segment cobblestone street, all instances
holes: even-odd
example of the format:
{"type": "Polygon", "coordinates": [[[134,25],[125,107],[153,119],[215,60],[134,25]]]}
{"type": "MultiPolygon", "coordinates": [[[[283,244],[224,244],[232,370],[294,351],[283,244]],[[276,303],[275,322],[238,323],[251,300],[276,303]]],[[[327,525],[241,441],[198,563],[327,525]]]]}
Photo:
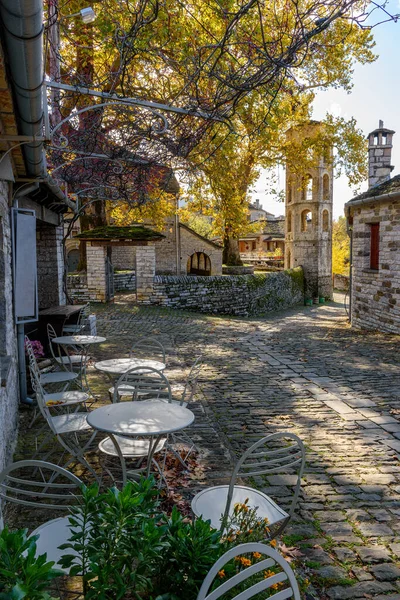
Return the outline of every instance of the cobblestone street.
{"type": "MultiPolygon", "coordinates": [[[[342,600],[357,598],[400,599],[400,361],[398,337],[350,330],[342,303],[299,308],[256,320],[221,318],[149,308],[139,308],[129,303],[129,296],[119,296],[114,306],[97,308],[98,331],[109,340],[97,351],[96,359],[125,351],[138,334],[158,334],[167,347],[170,376],[184,367],[187,372],[196,353],[203,350],[205,358],[195,410],[196,420],[192,433],[207,467],[203,481],[193,481],[193,491],[199,487],[227,481],[233,462],[252,442],[269,433],[288,430],[299,435],[307,447],[307,465],[298,516],[283,538],[287,546],[297,546],[303,553],[302,561],[318,595],[309,596],[342,600]]],[[[283,506],[290,498],[290,477],[270,476],[264,487],[283,506]]]]}

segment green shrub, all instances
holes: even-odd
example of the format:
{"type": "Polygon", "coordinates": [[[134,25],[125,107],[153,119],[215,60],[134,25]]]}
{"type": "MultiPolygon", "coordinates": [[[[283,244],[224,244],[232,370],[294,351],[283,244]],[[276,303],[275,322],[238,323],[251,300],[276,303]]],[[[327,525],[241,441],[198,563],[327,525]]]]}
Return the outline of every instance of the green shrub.
{"type": "Polygon", "coordinates": [[[28,537],[26,528],[11,532],[5,527],[0,534],[0,600],[42,600],[53,600],[46,590],[50,581],[64,574],[59,570],[53,569],[54,562],[47,562],[46,554],[36,557],[36,541],[39,536],[28,537]]]}

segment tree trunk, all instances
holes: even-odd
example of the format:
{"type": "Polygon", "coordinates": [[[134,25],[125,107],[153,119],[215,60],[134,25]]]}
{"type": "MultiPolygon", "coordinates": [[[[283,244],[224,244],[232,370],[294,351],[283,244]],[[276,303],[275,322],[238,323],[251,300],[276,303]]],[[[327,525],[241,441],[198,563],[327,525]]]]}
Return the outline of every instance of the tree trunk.
{"type": "Polygon", "coordinates": [[[239,240],[231,235],[226,231],[224,236],[223,253],[223,264],[230,266],[240,266],[243,264],[240,257],[239,248],[239,240]]]}

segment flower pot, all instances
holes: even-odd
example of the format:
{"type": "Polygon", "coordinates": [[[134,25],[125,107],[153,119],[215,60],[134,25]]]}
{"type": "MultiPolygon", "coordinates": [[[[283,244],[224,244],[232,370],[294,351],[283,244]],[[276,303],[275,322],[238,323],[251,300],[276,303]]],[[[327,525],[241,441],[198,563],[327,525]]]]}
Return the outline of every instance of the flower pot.
{"type": "Polygon", "coordinates": [[[320,304],[324,304],[325,302],[325,298],[323,297],[319,297],[319,302],[320,304]]]}
{"type": "Polygon", "coordinates": [[[312,306],[313,302],[311,298],[306,298],[305,301],[305,305],[308,306],[312,306]]]}

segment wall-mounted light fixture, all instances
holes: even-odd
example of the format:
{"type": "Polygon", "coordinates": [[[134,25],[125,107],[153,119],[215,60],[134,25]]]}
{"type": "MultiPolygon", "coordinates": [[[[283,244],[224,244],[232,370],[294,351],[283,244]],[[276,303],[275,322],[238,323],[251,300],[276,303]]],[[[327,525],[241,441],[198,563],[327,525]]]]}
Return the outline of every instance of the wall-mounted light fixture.
{"type": "Polygon", "coordinates": [[[63,19],[68,18],[76,17],[80,16],[82,20],[85,24],[88,24],[92,22],[96,19],[96,14],[92,7],[82,8],[79,12],[73,14],[64,16],[62,17],[63,19]]]}

